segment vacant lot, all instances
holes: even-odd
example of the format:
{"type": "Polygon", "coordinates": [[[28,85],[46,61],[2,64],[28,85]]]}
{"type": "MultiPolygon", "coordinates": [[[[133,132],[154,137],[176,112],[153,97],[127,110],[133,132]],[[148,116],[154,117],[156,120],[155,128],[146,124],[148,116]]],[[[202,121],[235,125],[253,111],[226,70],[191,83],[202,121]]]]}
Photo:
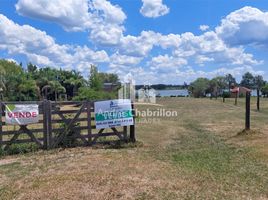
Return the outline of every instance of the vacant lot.
{"type": "Polygon", "coordinates": [[[181,98],[162,98],[157,101],[163,107],[153,106],[137,106],[139,110],[149,109],[156,110],[160,108],[178,112],[178,116],[169,118],[165,117],[153,119],[138,118],[137,131],[137,137],[139,144],[134,148],[130,146],[125,148],[115,149],[79,148],[74,149],[56,150],[45,152],[41,151],[31,154],[4,157],[0,159],[0,199],[145,199],[268,199],[268,100],[262,100],[262,112],[255,111],[255,98],[252,102],[252,131],[249,135],[244,133],[237,135],[244,129],[244,101],[240,98],[238,106],[233,106],[233,100],[227,100],[225,104],[218,100],[181,98]]]}

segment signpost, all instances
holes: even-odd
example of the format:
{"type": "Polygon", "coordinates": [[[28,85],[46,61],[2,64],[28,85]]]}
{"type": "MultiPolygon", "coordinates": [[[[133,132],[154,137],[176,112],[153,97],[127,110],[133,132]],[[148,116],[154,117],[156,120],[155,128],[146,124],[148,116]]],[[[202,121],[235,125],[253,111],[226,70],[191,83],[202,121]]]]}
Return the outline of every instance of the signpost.
{"type": "Polygon", "coordinates": [[[129,126],[134,125],[134,121],[133,117],[131,104],[131,100],[127,99],[121,99],[117,100],[113,100],[96,102],[94,104],[95,114],[96,128],[98,129],[111,128],[121,126],[129,126]]]}
{"type": "Polygon", "coordinates": [[[6,122],[7,124],[18,125],[25,125],[29,124],[38,123],[39,119],[39,112],[38,105],[36,104],[29,104],[21,105],[17,104],[17,105],[12,104],[8,104],[7,106],[6,104],[6,122]]]}

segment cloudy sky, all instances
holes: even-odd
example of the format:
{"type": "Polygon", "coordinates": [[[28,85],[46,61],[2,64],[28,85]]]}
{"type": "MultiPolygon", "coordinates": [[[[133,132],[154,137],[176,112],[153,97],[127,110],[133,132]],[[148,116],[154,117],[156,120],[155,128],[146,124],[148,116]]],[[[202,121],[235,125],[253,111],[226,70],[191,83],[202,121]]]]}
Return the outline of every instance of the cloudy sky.
{"type": "Polygon", "coordinates": [[[122,79],[127,75],[132,75],[137,83],[144,84],[162,83],[177,84],[189,82],[198,77],[210,77],[230,73],[239,79],[247,71],[257,74],[261,74],[268,80],[268,5],[267,0],[236,0],[229,3],[225,0],[105,0],[0,0],[0,58],[11,59],[24,64],[31,62],[41,67],[50,66],[67,69],[75,69],[87,76],[90,64],[98,65],[100,71],[118,73],[122,79]]]}

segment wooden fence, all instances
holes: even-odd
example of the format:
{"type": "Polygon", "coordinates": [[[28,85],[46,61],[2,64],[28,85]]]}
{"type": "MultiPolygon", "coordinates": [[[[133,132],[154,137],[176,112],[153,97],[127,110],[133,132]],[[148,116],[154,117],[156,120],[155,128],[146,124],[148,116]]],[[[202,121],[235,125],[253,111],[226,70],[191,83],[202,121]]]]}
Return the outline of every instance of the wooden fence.
{"type": "MultiPolygon", "coordinates": [[[[89,146],[101,142],[105,142],[107,137],[111,136],[122,141],[128,141],[135,142],[135,125],[108,129],[103,129],[97,130],[95,125],[94,108],[94,102],[53,102],[45,100],[40,102],[0,102],[0,148],[8,149],[12,144],[25,143],[36,143],[40,148],[49,149],[58,147],[67,137],[77,142],[81,145],[89,146]],[[7,104],[38,104],[39,108],[39,122],[35,124],[25,125],[10,125],[5,123],[5,110],[7,104]]],[[[134,115],[134,107],[132,104],[133,113],[134,115]]]]}

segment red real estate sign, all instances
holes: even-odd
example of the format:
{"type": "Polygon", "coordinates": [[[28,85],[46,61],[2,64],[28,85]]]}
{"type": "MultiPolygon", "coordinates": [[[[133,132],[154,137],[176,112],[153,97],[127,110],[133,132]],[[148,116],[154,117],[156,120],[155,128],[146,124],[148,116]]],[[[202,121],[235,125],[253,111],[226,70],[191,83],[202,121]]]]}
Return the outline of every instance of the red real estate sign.
{"type": "Polygon", "coordinates": [[[38,123],[39,119],[39,112],[38,105],[36,104],[18,105],[12,105],[14,104],[6,105],[6,122],[7,124],[18,125],[25,125],[29,124],[38,123]]]}

